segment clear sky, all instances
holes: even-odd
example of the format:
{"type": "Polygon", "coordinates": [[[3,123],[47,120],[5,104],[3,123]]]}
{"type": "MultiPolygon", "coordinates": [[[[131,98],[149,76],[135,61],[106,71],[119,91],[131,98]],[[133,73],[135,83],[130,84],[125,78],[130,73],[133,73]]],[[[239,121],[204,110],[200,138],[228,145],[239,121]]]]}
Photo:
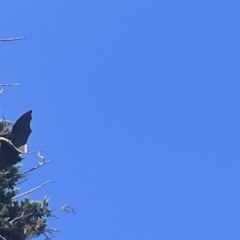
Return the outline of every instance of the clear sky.
{"type": "MultiPolygon", "coordinates": [[[[5,88],[0,97],[1,116],[14,121],[27,110],[33,109],[32,132],[29,141],[29,151],[41,150],[51,162],[29,176],[27,182],[20,184],[20,193],[50,180],[57,181],[30,195],[31,199],[42,199],[46,194],[50,199],[50,207],[56,209],[67,203],[73,207],[76,214],[56,213],[61,218],[49,220],[49,227],[57,228],[63,232],[55,235],[58,240],[74,239],[79,240],[211,240],[240,239],[240,72],[239,67],[240,47],[240,1],[154,0],[56,1],[12,1],[1,2],[0,29],[0,38],[25,37],[26,41],[0,42],[1,83],[23,83],[22,87],[5,88]]],[[[30,155],[23,162],[22,170],[32,168],[39,159],[34,155],[30,155]]]]}

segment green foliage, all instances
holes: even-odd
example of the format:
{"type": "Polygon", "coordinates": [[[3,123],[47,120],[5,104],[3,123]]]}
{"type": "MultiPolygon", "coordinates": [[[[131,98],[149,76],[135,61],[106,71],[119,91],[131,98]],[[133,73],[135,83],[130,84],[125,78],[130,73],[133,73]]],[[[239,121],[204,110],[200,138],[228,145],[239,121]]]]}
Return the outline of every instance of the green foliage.
{"type": "MultiPolygon", "coordinates": [[[[19,201],[15,198],[13,201],[12,199],[17,196],[18,192],[17,186],[20,180],[24,179],[25,175],[19,172],[19,166],[15,166],[11,166],[1,171],[0,172],[0,239],[7,240],[22,240],[31,239],[38,236],[42,235],[42,234],[46,236],[47,231],[49,233],[46,222],[48,217],[52,216],[51,212],[48,208],[49,200],[46,198],[41,201],[31,201],[27,198],[19,201]]],[[[0,121],[0,132],[6,131],[6,127],[8,127],[9,123],[5,121],[0,121]]]]}

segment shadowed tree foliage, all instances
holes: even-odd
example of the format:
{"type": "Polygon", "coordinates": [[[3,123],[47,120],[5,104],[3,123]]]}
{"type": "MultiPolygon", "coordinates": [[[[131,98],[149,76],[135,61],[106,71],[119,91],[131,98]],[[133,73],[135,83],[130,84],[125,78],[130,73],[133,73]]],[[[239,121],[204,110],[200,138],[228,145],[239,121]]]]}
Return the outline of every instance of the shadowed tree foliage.
{"type": "MultiPolygon", "coordinates": [[[[48,199],[44,199],[41,201],[31,201],[27,198],[18,201],[17,195],[18,193],[17,185],[24,180],[26,174],[20,173],[18,165],[14,165],[3,169],[0,172],[0,239],[7,240],[20,240],[31,239],[44,234],[48,240],[47,234],[52,233],[52,229],[47,229],[47,225],[46,222],[48,217],[53,216],[48,208],[48,199]]],[[[4,131],[9,127],[10,123],[8,121],[0,120],[0,132],[4,131]]]]}

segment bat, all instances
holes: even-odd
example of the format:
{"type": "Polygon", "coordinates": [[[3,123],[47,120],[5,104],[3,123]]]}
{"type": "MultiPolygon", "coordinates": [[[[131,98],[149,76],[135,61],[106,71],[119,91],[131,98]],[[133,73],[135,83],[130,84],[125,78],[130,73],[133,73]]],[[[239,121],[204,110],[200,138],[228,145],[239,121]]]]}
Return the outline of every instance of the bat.
{"type": "Polygon", "coordinates": [[[32,131],[30,127],[30,123],[32,118],[31,113],[32,115],[32,110],[30,110],[22,115],[14,124],[11,131],[8,133],[1,136],[0,137],[0,170],[8,166],[14,165],[22,159],[19,155],[22,154],[27,153],[27,144],[28,138],[32,131]]]}
{"type": "Polygon", "coordinates": [[[0,170],[1,170],[7,167],[15,164],[20,161],[21,161],[22,158],[19,155],[24,153],[22,152],[13,145],[11,141],[3,137],[0,137],[0,170]]]}

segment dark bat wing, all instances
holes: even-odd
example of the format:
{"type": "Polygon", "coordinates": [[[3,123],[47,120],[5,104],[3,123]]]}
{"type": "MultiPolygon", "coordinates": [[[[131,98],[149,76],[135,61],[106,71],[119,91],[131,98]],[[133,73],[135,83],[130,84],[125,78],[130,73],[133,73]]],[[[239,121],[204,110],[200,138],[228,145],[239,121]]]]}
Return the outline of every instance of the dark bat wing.
{"type": "Polygon", "coordinates": [[[11,141],[16,148],[19,148],[25,145],[26,145],[27,141],[29,136],[32,131],[30,127],[30,123],[32,118],[31,113],[32,115],[32,110],[30,110],[22,115],[15,123],[12,128],[12,130],[8,139],[11,140],[11,141]]]}

